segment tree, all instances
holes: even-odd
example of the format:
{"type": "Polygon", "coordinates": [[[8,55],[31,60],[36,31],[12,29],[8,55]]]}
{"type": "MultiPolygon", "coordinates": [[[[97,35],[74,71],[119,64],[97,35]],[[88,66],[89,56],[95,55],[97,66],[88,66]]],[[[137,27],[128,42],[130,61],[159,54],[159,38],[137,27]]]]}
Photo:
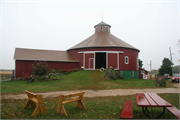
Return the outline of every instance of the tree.
{"type": "Polygon", "coordinates": [[[167,58],[164,58],[162,62],[164,64],[162,64],[160,69],[158,70],[160,75],[169,74],[171,77],[172,75],[172,67],[173,63],[167,58]]]}
{"type": "Polygon", "coordinates": [[[139,58],[139,68],[142,68],[143,64],[143,60],[142,62],[139,58]]]}

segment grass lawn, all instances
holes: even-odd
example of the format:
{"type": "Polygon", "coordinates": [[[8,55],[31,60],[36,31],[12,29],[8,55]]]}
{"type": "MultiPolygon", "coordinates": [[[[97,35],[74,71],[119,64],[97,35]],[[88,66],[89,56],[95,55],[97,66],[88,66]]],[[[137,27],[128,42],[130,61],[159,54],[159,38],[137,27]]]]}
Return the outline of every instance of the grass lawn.
{"type": "MultiPolygon", "coordinates": [[[[107,89],[129,88],[129,89],[136,88],[140,88],[138,89],[145,88],[165,88],[163,87],[155,86],[155,80],[132,79],[125,79],[111,80],[107,80],[103,77],[104,73],[99,71],[82,71],[74,72],[66,74],[62,74],[61,79],[47,82],[40,82],[26,83],[26,81],[25,80],[11,81],[1,82],[1,94],[5,94],[14,93],[12,94],[20,93],[24,93],[24,90],[30,90],[34,92],[41,92],[52,91],[69,90],[73,90],[90,89],[94,90],[107,89]]],[[[169,80],[166,87],[173,87],[171,82],[169,80]]]]}
{"type": "MultiPolygon", "coordinates": [[[[4,119],[119,119],[125,102],[127,100],[132,100],[133,102],[133,109],[134,119],[150,119],[142,113],[142,108],[137,106],[136,105],[136,100],[135,95],[129,95],[127,96],[121,96],[105,97],[85,98],[83,100],[85,105],[87,109],[85,110],[80,109],[76,108],[76,102],[65,104],[65,108],[68,116],[64,116],[60,114],[55,114],[56,109],[58,100],[58,98],[50,98],[44,99],[47,113],[47,115],[38,114],[36,117],[31,117],[32,112],[33,114],[34,108],[23,109],[24,106],[27,100],[2,100],[1,103],[1,118],[4,119]]],[[[179,94],[159,94],[161,97],[176,107],[179,108],[179,94]]],[[[168,113],[163,115],[160,119],[175,119],[175,118],[170,112],[168,113]]],[[[161,109],[156,108],[152,110],[155,112],[161,112],[161,109]]]]}

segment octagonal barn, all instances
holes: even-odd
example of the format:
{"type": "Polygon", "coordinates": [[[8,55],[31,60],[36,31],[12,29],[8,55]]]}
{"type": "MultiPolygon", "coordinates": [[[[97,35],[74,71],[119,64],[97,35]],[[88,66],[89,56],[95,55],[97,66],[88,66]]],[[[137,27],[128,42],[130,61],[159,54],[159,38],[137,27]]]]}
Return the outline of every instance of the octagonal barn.
{"type": "Polygon", "coordinates": [[[77,59],[79,60],[79,67],[83,66],[85,70],[93,70],[98,69],[102,67],[104,68],[108,68],[111,66],[117,70],[122,71],[123,71],[123,76],[130,76],[138,78],[138,56],[139,50],[136,48],[118,38],[110,33],[110,29],[111,27],[110,25],[105,23],[106,22],[100,22],[100,23],[94,26],[95,32],[95,33],[83,41],[67,50],[68,51],[77,59]]]}
{"type": "MultiPolygon", "coordinates": [[[[14,59],[16,60],[16,75],[18,71],[22,72],[26,70],[30,74],[32,74],[32,68],[28,68],[32,65],[32,62],[37,61],[46,61],[52,69],[65,69],[69,68],[78,67],[79,68],[84,67],[85,70],[93,70],[102,68],[108,68],[111,66],[117,70],[121,71],[123,73],[123,77],[126,78],[138,78],[138,68],[139,70],[138,63],[138,54],[140,51],[136,48],[118,38],[110,33],[111,26],[110,25],[105,23],[106,22],[100,22],[100,23],[94,26],[95,33],[83,41],[65,51],[60,51],[40,50],[24,49],[16,48],[14,59]],[[28,67],[23,66],[23,62],[26,62],[26,64],[29,64],[28,67]],[[17,66],[21,66],[21,68],[19,67],[17,66]],[[22,70],[20,69],[25,68],[22,70]]],[[[19,73],[18,76],[20,75],[19,73]]]]}

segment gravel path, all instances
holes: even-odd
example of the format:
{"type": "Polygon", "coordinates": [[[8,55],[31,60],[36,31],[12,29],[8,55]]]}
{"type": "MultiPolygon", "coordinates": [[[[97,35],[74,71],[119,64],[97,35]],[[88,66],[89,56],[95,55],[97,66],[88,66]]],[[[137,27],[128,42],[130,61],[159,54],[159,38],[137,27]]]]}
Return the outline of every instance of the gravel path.
{"type": "MultiPolygon", "coordinates": [[[[85,93],[84,97],[92,97],[109,96],[118,96],[129,95],[133,95],[137,93],[153,92],[158,93],[180,93],[180,84],[176,83],[174,83],[174,86],[177,88],[162,88],[146,89],[120,89],[104,90],[96,90],[98,91],[90,90],[82,90],[80,91],[85,91],[85,93]]],[[[57,97],[61,94],[68,94],[76,92],[78,92],[81,90],[74,90],[72,91],[56,91],[52,92],[38,93],[36,94],[42,94],[42,97],[45,98],[50,98],[57,97]]],[[[27,95],[26,94],[22,94],[14,95],[9,94],[7,95],[1,95],[1,99],[27,99],[27,95]]]]}

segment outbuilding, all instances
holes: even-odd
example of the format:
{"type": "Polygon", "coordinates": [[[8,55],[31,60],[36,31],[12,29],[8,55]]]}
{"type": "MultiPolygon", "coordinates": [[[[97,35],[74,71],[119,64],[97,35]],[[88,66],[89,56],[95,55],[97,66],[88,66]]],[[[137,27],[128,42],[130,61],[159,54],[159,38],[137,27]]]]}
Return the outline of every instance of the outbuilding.
{"type": "Polygon", "coordinates": [[[38,61],[47,61],[49,65],[52,69],[60,69],[75,68],[79,68],[83,67],[85,71],[86,70],[94,70],[102,68],[108,68],[111,66],[122,73],[124,78],[126,79],[135,78],[139,78],[139,74],[138,69],[139,71],[138,60],[138,54],[140,51],[136,48],[120,39],[110,33],[111,27],[110,25],[104,22],[100,22],[100,23],[94,26],[95,33],[86,39],[74,46],[70,48],[66,51],[41,50],[37,50],[20,48],[16,48],[14,57],[16,66],[15,68],[16,70],[16,77],[20,77],[22,73],[23,72],[27,72],[32,75],[32,70],[31,66],[33,62],[38,61]]]}
{"type": "Polygon", "coordinates": [[[142,68],[139,68],[139,79],[149,79],[149,72],[146,70],[142,68]]]}

